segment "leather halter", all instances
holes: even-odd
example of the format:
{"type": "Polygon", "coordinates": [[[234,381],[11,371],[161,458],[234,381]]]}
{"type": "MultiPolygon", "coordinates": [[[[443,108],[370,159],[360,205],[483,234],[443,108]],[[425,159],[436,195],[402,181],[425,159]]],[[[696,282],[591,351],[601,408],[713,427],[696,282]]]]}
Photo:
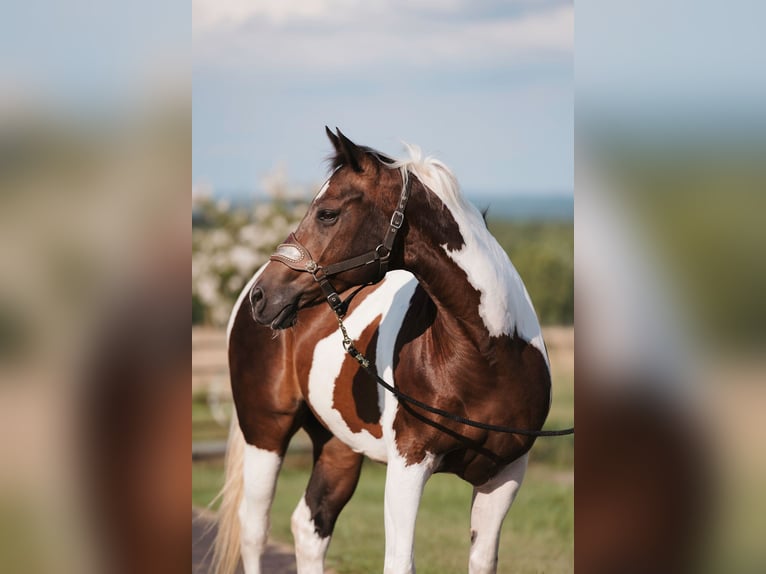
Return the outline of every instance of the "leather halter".
{"type": "Polygon", "coordinates": [[[328,303],[334,312],[340,317],[344,316],[350,298],[343,302],[329,279],[346,271],[377,263],[378,267],[377,277],[368,284],[378,283],[387,274],[390,257],[397,234],[403,224],[405,216],[405,211],[411,192],[412,179],[407,172],[402,172],[403,183],[402,190],[398,204],[391,217],[388,228],[382,242],[373,250],[335,263],[324,266],[319,265],[309,252],[307,248],[298,241],[294,233],[290,233],[285,242],[279,245],[274,253],[270,257],[270,261],[277,261],[297,271],[310,273],[314,279],[319,285],[328,303]]]}

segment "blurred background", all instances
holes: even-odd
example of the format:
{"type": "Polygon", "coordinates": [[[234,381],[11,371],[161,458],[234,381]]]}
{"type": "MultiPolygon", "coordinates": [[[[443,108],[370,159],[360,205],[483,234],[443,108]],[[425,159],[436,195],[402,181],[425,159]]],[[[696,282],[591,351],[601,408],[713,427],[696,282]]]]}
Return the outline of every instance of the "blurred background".
{"type": "MultiPolygon", "coordinates": [[[[548,427],[568,427],[573,417],[574,300],[573,91],[573,5],[568,2],[263,2],[250,4],[198,1],[194,3],[192,256],[193,500],[199,523],[222,480],[222,457],[231,405],[226,362],[225,326],[237,296],[250,277],[297,224],[328,174],[325,159],[332,150],[323,126],[339,127],[351,140],[399,158],[405,140],[444,161],[455,173],[466,196],[481,209],[488,209],[489,226],[522,275],[544,326],[554,372],[555,401],[548,427]]],[[[540,440],[533,451],[530,476],[505,528],[500,559],[502,572],[571,572],[573,567],[573,439],[540,440]]],[[[419,572],[464,572],[468,560],[470,486],[454,476],[437,476],[428,483],[419,515],[416,554],[419,572]]],[[[340,517],[327,562],[337,573],[379,571],[383,562],[383,497],[385,468],[368,463],[356,494],[340,517]]],[[[311,447],[306,436],[295,437],[279,481],[272,521],[274,552],[291,546],[290,516],[307,483],[311,467],[311,447]]]]}
{"type": "MultiPolygon", "coordinates": [[[[761,572],[766,565],[762,541],[766,466],[760,425],[766,402],[764,342],[764,172],[766,144],[763,4],[753,1],[664,3],[582,0],[576,5],[559,2],[257,2],[157,2],[54,3],[38,0],[8,7],[0,24],[0,495],[0,572],[189,572],[189,497],[197,508],[208,503],[219,482],[216,455],[228,411],[220,329],[238,285],[291,227],[325,174],[323,126],[338,126],[357,142],[397,155],[402,138],[443,159],[455,172],[469,198],[490,210],[490,224],[529,285],[553,355],[557,404],[550,425],[568,423],[576,402],[577,487],[573,488],[571,442],[538,442],[530,477],[506,524],[500,564],[546,572],[761,572]],[[188,270],[192,242],[192,362],[188,362],[188,270]],[[573,315],[577,316],[577,361],[572,360],[573,315]],[[577,222],[572,283],[572,211],[577,222]],[[187,223],[192,188],[192,228],[187,223]]],[[[450,481],[432,483],[422,520],[468,520],[464,495],[450,481]]],[[[279,488],[283,516],[305,484],[305,459],[298,448],[279,488]]],[[[354,502],[362,514],[378,512],[380,468],[369,466],[354,502]]],[[[463,533],[445,530],[445,540],[431,549],[465,544],[463,533]]],[[[274,524],[274,539],[290,541],[286,526],[274,524]]]]}
{"type": "Polygon", "coordinates": [[[762,418],[766,402],[765,326],[766,234],[761,220],[766,201],[766,85],[762,28],[764,5],[756,2],[602,2],[586,0],[577,4],[575,53],[576,115],[576,310],[578,337],[576,372],[576,568],[586,572],[763,572],[766,556],[760,538],[766,501],[761,486],[766,478],[762,418]]]}
{"type": "Polygon", "coordinates": [[[181,305],[188,293],[190,154],[191,135],[190,10],[183,2],[33,2],[4,7],[0,31],[0,572],[168,572],[189,567],[188,459],[190,427],[188,307],[181,305]]]}

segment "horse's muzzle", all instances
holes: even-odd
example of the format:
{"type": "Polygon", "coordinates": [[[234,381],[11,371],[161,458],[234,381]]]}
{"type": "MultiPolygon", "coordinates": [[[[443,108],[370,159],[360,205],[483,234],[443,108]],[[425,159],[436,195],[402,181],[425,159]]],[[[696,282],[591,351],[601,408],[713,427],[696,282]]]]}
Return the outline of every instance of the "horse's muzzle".
{"type": "Polygon", "coordinates": [[[256,314],[261,313],[265,304],[265,298],[263,290],[257,286],[253,286],[250,291],[249,295],[249,299],[251,306],[251,311],[253,318],[257,320],[256,318],[256,314]]]}
{"type": "Polygon", "coordinates": [[[267,325],[276,330],[288,328],[294,325],[296,321],[298,308],[297,300],[282,296],[267,297],[266,293],[263,288],[258,285],[254,285],[251,289],[248,295],[251,308],[251,316],[256,323],[263,325],[267,325]]]}

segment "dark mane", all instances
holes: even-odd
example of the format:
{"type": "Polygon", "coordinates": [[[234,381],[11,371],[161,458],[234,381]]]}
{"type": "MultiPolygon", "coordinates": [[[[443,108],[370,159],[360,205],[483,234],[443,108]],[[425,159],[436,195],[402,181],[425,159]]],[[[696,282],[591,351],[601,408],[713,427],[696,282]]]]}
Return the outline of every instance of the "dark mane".
{"type": "MultiPolygon", "coordinates": [[[[384,164],[391,165],[395,163],[394,159],[381,152],[366,146],[357,146],[360,150],[376,159],[384,164]]],[[[346,163],[344,155],[339,152],[337,152],[330,155],[326,158],[330,171],[334,171],[346,163]]]]}

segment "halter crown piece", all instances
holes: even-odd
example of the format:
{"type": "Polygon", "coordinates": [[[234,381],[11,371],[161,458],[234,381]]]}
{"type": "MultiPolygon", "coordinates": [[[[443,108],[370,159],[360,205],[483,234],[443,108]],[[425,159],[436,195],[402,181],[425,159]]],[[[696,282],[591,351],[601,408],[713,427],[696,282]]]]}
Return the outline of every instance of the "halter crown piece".
{"type": "Polygon", "coordinates": [[[329,279],[343,272],[377,263],[378,271],[376,278],[368,284],[378,283],[387,274],[390,257],[397,234],[405,219],[405,212],[411,191],[411,179],[407,173],[402,171],[403,184],[399,202],[391,217],[388,228],[382,242],[375,249],[339,262],[322,266],[312,257],[307,248],[300,243],[292,232],[288,237],[285,242],[279,245],[274,253],[270,257],[270,261],[277,261],[296,271],[309,273],[319,285],[329,305],[338,317],[343,317],[346,312],[350,298],[343,302],[329,279]]]}

